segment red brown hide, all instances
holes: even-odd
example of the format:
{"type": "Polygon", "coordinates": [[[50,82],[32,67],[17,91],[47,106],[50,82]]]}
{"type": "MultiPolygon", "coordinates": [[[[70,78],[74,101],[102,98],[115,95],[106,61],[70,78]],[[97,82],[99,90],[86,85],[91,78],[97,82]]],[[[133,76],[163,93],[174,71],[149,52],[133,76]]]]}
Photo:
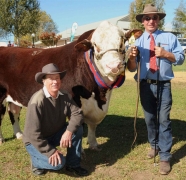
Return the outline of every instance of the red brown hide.
{"type": "Polygon", "coordinates": [[[66,90],[72,94],[73,94],[74,99],[79,106],[81,106],[79,99],[80,95],[85,98],[89,98],[94,91],[95,93],[95,98],[98,102],[99,108],[104,102],[104,89],[99,88],[95,81],[93,76],[84,58],[84,51],[90,50],[91,45],[89,41],[83,39],[90,39],[93,29],[83,34],[79,39],[77,45],[76,45],[77,41],[75,41],[64,46],[56,48],[44,49],[38,49],[34,48],[30,49],[24,48],[12,48],[0,47],[0,102],[1,104],[6,94],[10,95],[14,101],[17,101],[26,107],[31,95],[43,86],[35,82],[35,73],[40,72],[43,66],[49,63],[54,63],[58,65],[61,71],[66,70],[68,71],[62,82],[62,89],[66,90]],[[76,46],[76,50],[74,47],[76,46]]]}

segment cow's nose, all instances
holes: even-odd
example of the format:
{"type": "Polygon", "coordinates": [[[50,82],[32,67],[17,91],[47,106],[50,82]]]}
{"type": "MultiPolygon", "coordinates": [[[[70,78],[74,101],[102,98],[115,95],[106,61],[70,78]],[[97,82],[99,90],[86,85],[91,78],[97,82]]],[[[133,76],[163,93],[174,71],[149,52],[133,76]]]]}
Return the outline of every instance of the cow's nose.
{"type": "Polygon", "coordinates": [[[112,70],[111,68],[111,72],[114,74],[117,74],[119,72],[119,68],[114,68],[112,70]]]}
{"type": "Polygon", "coordinates": [[[117,66],[118,67],[113,68],[112,71],[113,74],[117,74],[122,67],[123,69],[124,62],[120,62],[117,66]]]}

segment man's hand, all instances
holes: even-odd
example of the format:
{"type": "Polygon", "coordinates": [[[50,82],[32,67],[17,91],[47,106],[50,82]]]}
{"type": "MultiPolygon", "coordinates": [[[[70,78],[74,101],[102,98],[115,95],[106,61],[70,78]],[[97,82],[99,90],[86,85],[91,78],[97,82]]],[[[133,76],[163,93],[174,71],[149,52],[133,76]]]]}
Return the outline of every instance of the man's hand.
{"type": "Polygon", "coordinates": [[[174,63],[175,61],[176,63],[175,57],[173,53],[167,51],[162,47],[155,46],[155,56],[161,58],[165,58],[174,63]]]}
{"type": "Polygon", "coordinates": [[[72,144],[72,133],[70,131],[66,130],[64,134],[62,136],[60,142],[60,146],[61,148],[65,148],[69,147],[70,148],[72,144]]]}
{"type": "Polygon", "coordinates": [[[137,67],[136,61],[136,57],[138,53],[138,50],[136,46],[131,46],[129,49],[130,52],[129,53],[127,64],[127,67],[129,71],[135,71],[137,67]]]}
{"type": "Polygon", "coordinates": [[[49,158],[49,164],[53,165],[51,166],[56,166],[60,164],[62,164],[60,156],[61,153],[57,150],[56,149],[55,153],[52,154],[49,158]]]}
{"type": "Polygon", "coordinates": [[[129,59],[131,60],[136,58],[137,54],[138,54],[138,50],[136,46],[132,46],[128,49],[130,49],[129,59]]]}
{"type": "Polygon", "coordinates": [[[163,57],[163,56],[166,51],[165,52],[164,48],[156,46],[155,47],[154,51],[155,49],[155,56],[158,57],[163,57]]]}

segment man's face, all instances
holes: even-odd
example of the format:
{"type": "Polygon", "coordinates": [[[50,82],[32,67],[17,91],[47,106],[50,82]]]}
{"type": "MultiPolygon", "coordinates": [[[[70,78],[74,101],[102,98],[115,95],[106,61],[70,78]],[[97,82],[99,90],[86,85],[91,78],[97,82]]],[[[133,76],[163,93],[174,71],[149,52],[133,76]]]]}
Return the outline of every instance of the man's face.
{"type": "Polygon", "coordinates": [[[156,14],[146,14],[148,15],[144,15],[142,19],[142,23],[144,26],[146,31],[150,33],[152,33],[158,29],[159,20],[159,16],[156,14]]]}
{"type": "Polygon", "coordinates": [[[48,74],[43,81],[43,83],[46,87],[49,93],[53,96],[55,93],[56,95],[61,86],[61,83],[60,74],[48,74]]]}

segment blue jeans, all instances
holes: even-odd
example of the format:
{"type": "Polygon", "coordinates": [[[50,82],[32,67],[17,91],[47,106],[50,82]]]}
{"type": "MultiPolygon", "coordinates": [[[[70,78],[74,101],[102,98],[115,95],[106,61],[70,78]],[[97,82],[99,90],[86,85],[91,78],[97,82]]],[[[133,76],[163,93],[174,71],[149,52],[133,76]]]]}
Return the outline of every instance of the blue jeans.
{"type": "Polygon", "coordinates": [[[170,117],[170,112],[172,104],[171,84],[170,82],[164,83],[160,83],[159,86],[159,107],[157,104],[157,85],[153,84],[150,84],[144,81],[140,81],[140,94],[141,104],[143,108],[148,134],[148,139],[152,148],[155,149],[155,142],[156,144],[156,149],[160,149],[159,153],[161,162],[162,161],[169,161],[171,157],[170,150],[171,152],[172,142],[172,133],[170,117]],[[159,122],[157,122],[157,112],[159,112],[159,122]]]}
{"type": "MultiPolygon", "coordinates": [[[[56,165],[58,166],[53,166],[48,162],[49,158],[46,156],[42,154],[31,144],[27,145],[26,148],[31,158],[31,159],[33,166],[39,169],[46,169],[55,170],[59,170],[63,168],[65,164],[70,167],[76,167],[80,166],[81,156],[82,139],[83,133],[83,128],[84,127],[80,126],[77,131],[77,132],[73,134],[72,139],[72,144],[71,148],[67,148],[67,152],[66,159],[62,154],[61,157],[61,162],[63,163],[56,165]]],[[[48,138],[47,139],[49,144],[50,144],[55,147],[58,146],[59,146],[61,138],[63,134],[66,130],[67,125],[64,127],[58,132],[52,136],[48,138]]]]}

